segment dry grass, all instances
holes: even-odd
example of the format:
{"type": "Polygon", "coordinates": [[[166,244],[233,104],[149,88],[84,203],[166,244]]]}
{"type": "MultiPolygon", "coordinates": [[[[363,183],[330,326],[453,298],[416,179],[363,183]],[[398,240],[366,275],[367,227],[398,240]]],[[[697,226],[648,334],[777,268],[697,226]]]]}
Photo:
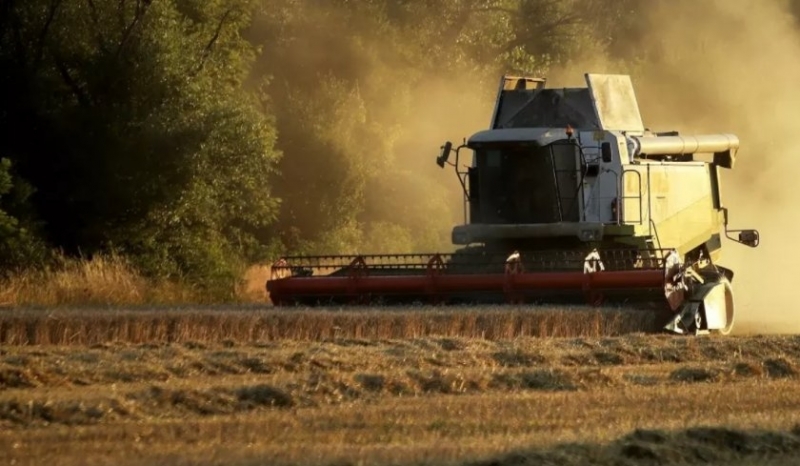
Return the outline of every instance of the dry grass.
{"type": "Polygon", "coordinates": [[[164,281],[154,282],[143,278],[125,258],[115,255],[94,257],[90,260],[61,258],[59,266],[52,266],[39,270],[34,269],[21,271],[5,279],[0,279],[0,307],[42,306],[46,307],[100,305],[137,305],[151,303],[161,303],[165,304],[198,302],[199,298],[198,294],[188,286],[172,282],[164,281]]]}
{"type": "MultiPolygon", "coordinates": [[[[144,278],[124,257],[113,255],[97,256],[91,259],[73,259],[61,257],[57,266],[50,266],[40,270],[33,269],[20,271],[6,278],[0,277],[0,308],[87,306],[131,306],[152,304],[169,305],[182,305],[206,302],[209,298],[185,283],[165,280],[154,281],[144,278]]],[[[245,271],[241,282],[233,291],[236,302],[251,303],[267,303],[268,299],[265,284],[270,275],[270,268],[266,266],[252,266],[245,271]]]]}
{"type": "Polygon", "coordinates": [[[522,307],[468,308],[394,308],[351,310],[335,310],[277,309],[269,307],[232,309],[228,307],[199,310],[65,310],[59,311],[13,310],[0,313],[0,345],[85,345],[115,342],[141,343],[185,342],[189,341],[212,342],[231,340],[244,342],[281,340],[322,341],[338,338],[371,339],[397,339],[436,336],[479,338],[494,340],[531,336],[544,337],[587,337],[620,335],[652,329],[653,315],[636,311],[522,307]]]}
{"type": "Polygon", "coordinates": [[[496,340],[434,337],[401,340],[339,339],[329,341],[193,342],[162,344],[106,344],[90,346],[0,346],[0,448],[16,464],[196,464],[200,465],[313,464],[692,464],[702,457],[707,462],[748,465],[771,454],[770,461],[797,454],[800,440],[793,433],[758,434],[735,429],[789,429],[798,421],[800,337],[683,338],[631,335],[622,337],[496,340]],[[670,431],[710,425],[726,426],[716,430],[670,431]],[[656,430],[623,436],[637,429],[656,430]]]}

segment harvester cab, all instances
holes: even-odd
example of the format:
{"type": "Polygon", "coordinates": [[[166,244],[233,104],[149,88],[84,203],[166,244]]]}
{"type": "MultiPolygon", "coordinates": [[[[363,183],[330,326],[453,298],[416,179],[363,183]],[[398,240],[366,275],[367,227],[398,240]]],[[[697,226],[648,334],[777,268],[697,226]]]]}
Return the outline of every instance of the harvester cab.
{"type": "Polygon", "coordinates": [[[755,248],[760,240],[757,230],[728,230],[728,211],[722,204],[719,169],[732,169],[740,142],[734,134],[682,135],[676,132],[654,133],[644,127],[630,77],[623,75],[585,74],[586,87],[548,88],[544,79],[502,76],[489,128],[474,134],[457,147],[446,141],[435,161],[440,167],[453,166],[464,194],[464,223],[452,228],[452,243],[459,248],[451,254],[305,257],[282,258],[283,262],[312,268],[323,276],[282,276],[267,283],[274,303],[387,302],[428,301],[438,303],[489,302],[588,303],[595,305],[617,303],[655,312],[658,328],[677,333],[729,333],[734,323],[733,272],[718,265],[724,237],[755,248]]]}

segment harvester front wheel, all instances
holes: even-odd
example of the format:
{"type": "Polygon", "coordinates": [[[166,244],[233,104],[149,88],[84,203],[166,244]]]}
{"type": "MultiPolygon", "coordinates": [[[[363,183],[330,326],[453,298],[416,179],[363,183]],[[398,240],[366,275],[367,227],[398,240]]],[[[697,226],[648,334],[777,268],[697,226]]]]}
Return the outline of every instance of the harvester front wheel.
{"type": "Polygon", "coordinates": [[[705,289],[703,293],[698,297],[701,304],[702,312],[697,314],[702,314],[702,322],[699,328],[706,329],[712,334],[725,335],[729,335],[733,329],[735,318],[735,311],[732,287],[730,283],[727,279],[723,278],[705,289]]]}
{"type": "Polygon", "coordinates": [[[719,286],[722,290],[721,296],[719,299],[720,304],[724,305],[725,325],[720,328],[711,329],[711,333],[723,335],[729,335],[734,327],[735,317],[735,307],[733,291],[731,284],[726,278],[720,281],[719,286]]]}
{"type": "Polygon", "coordinates": [[[733,329],[735,313],[733,294],[731,284],[726,278],[705,284],[694,290],[691,296],[682,306],[681,312],[671,318],[664,329],[680,334],[709,334],[729,335],[733,329]]]}

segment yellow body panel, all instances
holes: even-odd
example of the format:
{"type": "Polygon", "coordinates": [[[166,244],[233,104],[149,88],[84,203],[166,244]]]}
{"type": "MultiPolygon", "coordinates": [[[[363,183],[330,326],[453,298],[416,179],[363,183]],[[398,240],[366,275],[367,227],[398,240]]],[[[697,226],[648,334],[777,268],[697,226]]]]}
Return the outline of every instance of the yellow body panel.
{"type": "Polygon", "coordinates": [[[622,209],[622,223],[635,226],[637,236],[651,236],[662,247],[677,248],[681,253],[685,253],[708,241],[711,236],[720,232],[721,225],[718,210],[714,204],[714,195],[710,171],[714,166],[702,163],[646,163],[626,165],[622,185],[623,194],[622,209]]]}

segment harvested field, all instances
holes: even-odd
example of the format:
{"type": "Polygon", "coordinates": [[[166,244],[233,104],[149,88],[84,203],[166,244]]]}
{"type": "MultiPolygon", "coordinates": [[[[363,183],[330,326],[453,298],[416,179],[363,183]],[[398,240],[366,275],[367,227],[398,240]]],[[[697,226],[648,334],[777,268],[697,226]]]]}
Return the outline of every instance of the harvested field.
{"type": "Polygon", "coordinates": [[[655,327],[652,314],[631,310],[607,310],[558,308],[502,307],[474,309],[467,307],[445,309],[404,307],[380,309],[344,310],[275,309],[271,307],[242,307],[235,309],[210,308],[186,310],[177,309],[95,310],[62,310],[58,311],[14,310],[0,312],[0,345],[87,345],[117,342],[138,343],[175,343],[231,340],[241,342],[290,340],[303,341],[323,341],[338,338],[399,339],[433,336],[477,338],[493,340],[523,337],[587,337],[623,335],[655,327]]]}
{"type": "MultiPolygon", "coordinates": [[[[31,344],[31,340],[7,338],[0,349],[0,449],[13,464],[237,465],[454,464],[487,465],[564,464],[789,464],[800,451],[800,336],[765,336],[687,338],[636,334],[553,338],[511,337],[417,336],[382,339],[374,329],[365,336],[315,336],[301,328],[293,339],[287,323],[283,334],[247,332],[243,323],[211,332],[212,322],[224,323],[226,318],[246,322],[246,311],[230,311],[200,327],[206,330],[170,339],[160,334],[96,333],[75,345],[31,344]]],[[[155,311],[115,311],[107,319],[124,317],[150,323],[159,318],[155,311]]],[[[12,315],[17,319],[43,325],[33,310],[12,315]]],[[[78,322],[88,311],[60,312],[78,322]]],[[[165,311],[160,318],[168,321],[174,314],[165,311]]],[[[100,318],[100,328],[112,328],[100,318]]]]}

